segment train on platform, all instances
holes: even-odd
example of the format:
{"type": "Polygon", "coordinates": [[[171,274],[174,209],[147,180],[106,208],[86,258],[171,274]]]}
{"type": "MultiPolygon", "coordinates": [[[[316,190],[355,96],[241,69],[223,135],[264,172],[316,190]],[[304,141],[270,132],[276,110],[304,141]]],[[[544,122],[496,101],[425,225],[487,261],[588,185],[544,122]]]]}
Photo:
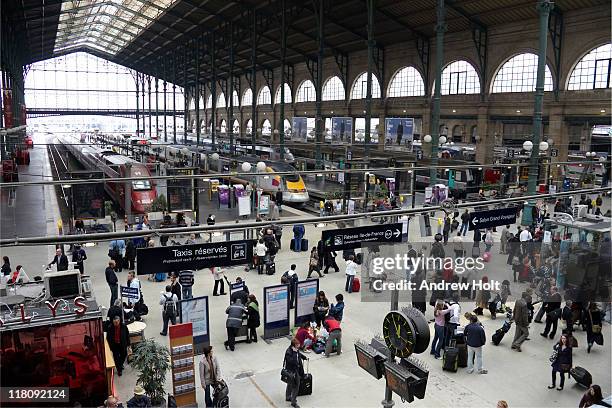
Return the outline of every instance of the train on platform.
{"type": "MultiPolygon", "coordinates": [[[[103,172],[105,177],[110,178],[143,177],[151,177],[150,170],[146,165],[112,150],[89,145],[80,144],[78,139],[68,136],[61,136],[58,141],[87,169],[103,172]]],[[[148,212],[157,196],[155,187],[150,179],[132,180],[130,191],[131,213],[142,214],[148,212]]],[[[104,188],[108,195],[125,211],[125,183],[105,182],[104,188]]]]}

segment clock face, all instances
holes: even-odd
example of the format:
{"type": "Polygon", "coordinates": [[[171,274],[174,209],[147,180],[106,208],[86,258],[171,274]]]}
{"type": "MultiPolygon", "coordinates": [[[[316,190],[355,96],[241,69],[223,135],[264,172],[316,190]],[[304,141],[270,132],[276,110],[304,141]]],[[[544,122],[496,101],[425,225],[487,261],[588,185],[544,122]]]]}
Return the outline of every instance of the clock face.
{"type": "Polygon", "coordinates": [[[411,355],[413,351],[415,343],[415,335],[414,330],[410,321],[403,313],[396,311],[390,311],[385,317],[383,323],[383,337],[388,348],[398,357],[405,358],[411,355]]]}

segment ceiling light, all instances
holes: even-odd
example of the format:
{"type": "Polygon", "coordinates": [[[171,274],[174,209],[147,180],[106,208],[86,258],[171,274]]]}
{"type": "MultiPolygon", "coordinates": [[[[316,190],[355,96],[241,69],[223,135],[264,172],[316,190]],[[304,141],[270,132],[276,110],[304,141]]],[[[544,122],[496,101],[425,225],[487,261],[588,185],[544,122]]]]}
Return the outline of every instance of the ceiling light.
{"type": "Polygon", "coordinates": [[[521,110],[516,110],[516,113],[521,113],[521,110]]]}
{"type": "Polygon", "coordinates": [[[456,113],[456,110],[454,109],[451,111],[454,113],[456,113]]]}
{"type": "Polygon", "coordinates": [[[403,113],[406,113],[406,110],[403,110],[403,113]]]}
{"type": "Polygon", "coordinates": [[[604,113],[607,111],[605,109],[601,109],[600,112],[600,113],[604,113]]]}

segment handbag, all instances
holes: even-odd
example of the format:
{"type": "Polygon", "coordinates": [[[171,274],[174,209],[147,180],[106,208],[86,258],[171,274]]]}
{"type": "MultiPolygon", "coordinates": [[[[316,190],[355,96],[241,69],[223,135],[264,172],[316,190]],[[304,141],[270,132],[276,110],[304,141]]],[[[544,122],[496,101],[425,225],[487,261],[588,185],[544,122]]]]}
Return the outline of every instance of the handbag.
{"type": "Polygon", "coordinates": [[[558,354],[558,349],[556,348],[555,347],[552,354],[549,358],[549,360],[552,364],[553,363],[557,360],[558,354]]]}
{"type": "Polygon", "coordinates": [[[566,373],[564,372],[569,372],[571,368],[571,364],[560,364],[559,367],[560,371],[566,373]]]}
{"type": "Polygon", "coordinates": [[[281,371],[281,381],[285,383],[294,383],[296,378],[296,373],[285,368],[284,367],[281,371]]]}
{"type": "MultiPolygon", "coordinates": [[[[592,333],[597,334],[601,333],[602,328],[601,325],[597,325],[593,324],[592,325],[591,329],[592,333]]],[[[590,310],[589,311],[589,315],[591,323],[593,322],[592,314],[590,310]]]]}

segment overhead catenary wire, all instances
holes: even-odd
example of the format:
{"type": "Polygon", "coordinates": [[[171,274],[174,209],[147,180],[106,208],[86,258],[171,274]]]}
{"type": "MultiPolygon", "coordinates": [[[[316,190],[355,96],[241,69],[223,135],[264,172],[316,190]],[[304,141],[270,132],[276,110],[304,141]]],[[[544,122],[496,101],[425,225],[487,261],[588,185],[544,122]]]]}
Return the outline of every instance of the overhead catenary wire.
{"type": "MultiPolygon", "coordinates": [[[[118,239],[143,237],[162,234],[167,235],[204,232],[227,231],[237,231],[254,228],[262,228],[270,223],[252,221],[243,223],[229,222],[209,226],[207,225],[132,231],[87,234],[81,235],[64,235],[37,237],[9,238],[0,240],[0,247],[42,245],[81,242],[97,242],[118,239]]],[[[293,217],[270,222],[275,225],[310,224],[318,224],[339,221],[345,221],[361,219],[366,219],[373,216],[378,217],[412,215],[444,210],[441,206],[429,206],[427,207],[370,212],[357,214],[345,214],[320,217],[316,216],[306,217],[293,217]]],[[[513,203],[550,198],[563,197],[585,194],[610,192],[610,188],[591,188],[564,192],[540,194],[510,198],[506,198],[456,204],[455,208],[470,208],[502,203],[513,203]]]]}

